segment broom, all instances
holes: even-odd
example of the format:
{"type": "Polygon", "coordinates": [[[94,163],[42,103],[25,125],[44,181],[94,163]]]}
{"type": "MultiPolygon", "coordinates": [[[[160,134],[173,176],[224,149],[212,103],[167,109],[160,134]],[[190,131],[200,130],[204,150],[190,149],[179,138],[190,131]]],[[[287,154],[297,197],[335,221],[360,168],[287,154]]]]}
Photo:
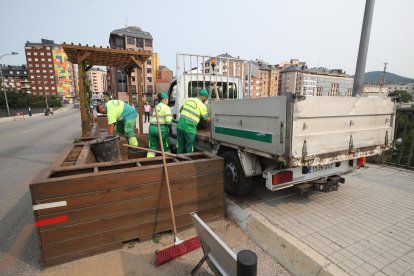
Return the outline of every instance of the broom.
{"type": "Polygon", "coordinates": [[[176,225],[174,212],[173,207],[171,192],[167,167],[160,126],[158,112],[155,106],[155,111],[156,115],[158,132],[159,136],[159,141],[161,149],[163,164],[167,186],[168,195],[169,197],[170,208],[173,225],[174,241],[174,245],[167,246],[160,249],[155,252],[156,258],[155,266],[159,266],[169,261],[185,254],[191,251],[200,247],[200,242],[197,236],[196,236],[184,241],[178,238],[177,235],[176,225]]]}

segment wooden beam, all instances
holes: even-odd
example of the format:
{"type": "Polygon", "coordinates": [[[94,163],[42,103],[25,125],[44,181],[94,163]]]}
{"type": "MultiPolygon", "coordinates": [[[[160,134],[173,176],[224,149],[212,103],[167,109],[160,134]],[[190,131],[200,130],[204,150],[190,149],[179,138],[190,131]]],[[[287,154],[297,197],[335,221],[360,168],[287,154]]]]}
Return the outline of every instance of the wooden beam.
{"type": "Polygon", "coordinates": [[[84,62],[87,57],[92,53],[90,52],[84,52],[83,54],[79,53],[78,54],[78,59],[77,57],[78,64],[80,64],[84,62]]]}
{"type": "Polygon", "coordinates": [[[78,76],[79,94],[80,102],[81,120],[82,132],[82,136],[86,136],[90,126],[88,125],[86,115],[87,117],[86,111],[85,94],[84,87],[83,74],[84,76],[83,64],[79,62],[78,67],[78,76]]]}
{"type": "Polygon", "coordinates": [[[134,56],[131,55],[130,57],[135,63],[138,68],[142,70],[142,65],[143,61],[138,59],[134,56]]]}

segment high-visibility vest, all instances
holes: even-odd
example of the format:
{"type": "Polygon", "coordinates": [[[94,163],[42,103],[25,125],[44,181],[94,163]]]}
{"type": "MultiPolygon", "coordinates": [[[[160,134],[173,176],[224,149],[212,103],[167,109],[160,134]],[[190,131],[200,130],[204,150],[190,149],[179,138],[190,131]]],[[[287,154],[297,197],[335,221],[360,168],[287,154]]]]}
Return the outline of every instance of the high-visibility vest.
{"type": "Polygon", "coordinates": [[[207,119],[208,117],[208,112],[206,107],[202,101],[198,98],[188,98],[184,103],[181,109],[180,114],[180,118],[184,118],[192,122],[196,125],[200,122],[200,118],[207,119]]]}
{"type": "MultiPolygon", "coordinates": [[[[158,113],[159,121],[160,125],[171,125],[172,121],[172,115],[171,110],[169,106],[162,102],[155,107],[157,109],[158,113]]],[[[157,125],[157,120],[155,111],[154,109],[153,114],[150,119],[150,124],[157,125]]]]}

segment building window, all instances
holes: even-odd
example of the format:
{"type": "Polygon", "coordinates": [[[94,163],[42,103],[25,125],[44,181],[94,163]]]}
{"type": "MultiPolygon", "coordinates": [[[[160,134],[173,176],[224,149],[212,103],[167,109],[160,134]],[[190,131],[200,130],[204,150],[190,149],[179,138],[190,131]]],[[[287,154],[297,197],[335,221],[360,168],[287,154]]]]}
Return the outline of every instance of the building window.
{"type": "Polygon", "coordinates": [[[143,39],[141,38],[136,38],[136,46],[139,47],[143,47],[143,39]]]}
{"type": "Polygon", "coordinates": [[[31,55],[31,52],[27,52],[27,55],[31,55]]]}
{"type": "Polygon", "coordinates": [[[33,53],[36,57],[38,54],[37,52],[33,52],[33,53]]]}
{"type": "Polygon", "coordinates": [[[48,58],[48,61],[51,62],[51,60],[52,59],[48,58]]]}
{"type": "Polygon", "coordinates": [[[38,61],[38,58],[35,58],[35,61],[38,61]]]}
{"type": "Polygon", "coordinates": [[[41,72],[45,73],[48,71],[44,70],[41,72]]]}
{"type": "Polygon", "coordinates": [[[116,37],[118,38],[115,38],[115,44],[116,48],[124,48],[124,39],[120,37],[116,37]]]}
{"type": "Polygon", "coordinates": [[[38,88],[36,86],[32,86],[32,89],[35,90],[38,88]]]}
{"type": "Polygon", "coordinates": [[[40,70],[36,70],[36,73],[40,73],[40,70]]]}
{"type": "Polygon", "coordinates": [[[44,63],[45,59],[46,58],[41,58],[41,62],[42,60],[44,63]]]}
{"type": "Polygon", "coordinates": [[[148,59],[147,62],[148,65],[151,65],[151,59],[148,59]]]}
{"type": "Polygon", "coordinates": [[[135,76],[132,76],[131,79],[134,83],[135,81],[135,76]]]}
{"type": "Polygon", "coordinates": [[[35,64],[35,67],[39,67],[39,64],[35,64]]]}
{"type": "Polygon", "coordinates": [[[151,68],[147,68],[147,73],[151,73],[152,71],[152,69],[151,68]]]}
{"type": "Polygon", "coordinates": [[[148,47],[152,47],[152,40],[150,40],[146,39],[145,42],[145,46],[148,47]]]}
{"type": "Polygon", "coordinates": [[[53,70],[49,70],[49,73],[53,73],[53,70]]]}
{"type": "Polygon", "coordinates": [[[30,58],[28,58],[28,61],[32,61],[32,59],[30,58]]]}
{"type": "Polygon", "coordinates": [[[135,39],[132,37],[127,37],[127,44],[131,44],[134,45],[135,43],[135,39]]]}
{"type": "Polygon", "coordinates": [[[50,50],[50,47],[46,47],[47,50],[50,50]]]}
{"type": "Polygon", "coordinates": [[[49,51],[47,54],[49,57],[51,55],[49,51]]]}
{"type": "Polygon", "coordinates": [[[52,87],[52,90],[55,90],[55,87],[52,87]]]}
{"type": "Polygon", "coordinates": [[[13,74],[13,71],[10,71],[10,74],[13,74]]]}
{"type": "Polygon", "coordinates": [[[34,76],[32,74],[31,79],[34,79],[34,76]]]}
{"type": "Polygon", "coordinates": [[[43,56],[44,56],[44,52],[41,52],[40,55],[43,56]]]}
{"type": "Polygon", "coordinates": [[[151,82],[152,82],[152,77],[148,77],[148,81],[151,82]]]}

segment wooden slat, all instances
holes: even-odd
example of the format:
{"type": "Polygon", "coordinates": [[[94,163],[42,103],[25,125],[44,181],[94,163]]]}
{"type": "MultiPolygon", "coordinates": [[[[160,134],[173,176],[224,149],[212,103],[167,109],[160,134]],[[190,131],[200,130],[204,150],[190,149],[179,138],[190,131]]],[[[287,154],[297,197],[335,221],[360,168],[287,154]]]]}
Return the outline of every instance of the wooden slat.
{"type": "Polygon", "coordinates": [[[80,259],[86,257],[102,253],[108,252],[114,250],[121,249],[123,245],[122,242],[117,242],[111,243],[94,247],[88,248],[83,250],[68,254],[59,256],[57,256],[43,260],[43,265],[45,268],[58,265],[61,264],[80,259]]]}
{"type": "MultiPolygon", "coordinates": [[[[118,241],[125,241],[138,238],[141,236],[146,236],[150,233],[154,234],[166,231],[171,230],[172,226],[171,219],[163,219],[158,221],[155,225],[151,222],[113,230],[68,241],[43,246],[43,256],[45,260],[58,256],[72,253],[101,245],[109,244],[118,241]]],[[[210,219],[214,217],[220,217],[219,213],[222,208],[220,207],[216,207],[211,209],[201,211],[197,214],[203,219],[210,219]]],[[[177,225],[183,227],[192,223],[189,213],[184,215],[176,216],[177,225]]]]}
{"type": "MultiPolygon", "coordinates": [[[[131,213],[112,217],[89,221],[41,231],[40,233],[42,246],[44,246],[52,243],[61,242],[95,234],[115,229],[128,227],[145,223],[152,222],[155,224],[157,220],[166,219],[171,219],[171,214],[169,206],[162,207],[158,207],[148,210],[137,210],[131,213]]],[[[208,197],[203,199],[199,199],[189,202],[178,204],[174,204],[174,210],[176,216],[188,214],[192,212],[196,212],[217,207],[223,206],[223,201],[221,197],[212,198],[208,197]]]]}
{"type": "MultiPolygon", "coordinates": [[[[49,229],[82,222],[115,216],[117,215],[130,213],[136,210],[146,210],[168,206],[169,204],[168,196],[165,194],[160,195],[155,195],[124,201],[120,201],[107,204],[78,209],[52,214],[37,216],[37,221],[67,215],[69,220],[59,223],[46,225],[38,228],[41,232],[44,229],[49,229]]],[[[204,186],[197,189],[191,189],[178,192],[172,194],[172,197],[174,204],[178,204],[191,201],[195,198],[197,199],[212,198],[219,197],[224,191],[217,189],[217,186],[204,186]]]]}
{"type": "MultiPolygon", "coordinates": [[[[152,182],[159,182],[164,178],[163,173],[163,169],[161,165],[153,165],[155,166],[140,167],[93,173],[93,166],[91,173],[86,173],[81,175],[52,179],[48,179],[47,182],[37,183],[30,184],[30,188],[34,205],[38,200],[80,193],[90,192],[98,190],[109,189],[142,184],[152,182]]],[[[200,160],[168,164],[169,177],[172,180],[199,174],[200,175],[211,173],[219,172],[223,170],[223,160],[221,159],[212,159],[207,162],[200,160]]]]}
{"type": "MultiPolygon", "coordinates": [[[[37,201],[37,204],[49,203],[63,200],[67,202],[66,206],[35,211],[36,215],[43,215],[56,213],[71,210],[109,203],[118,201],[122,201],[153,195],[158,195],[167,193],[167,190],[165,182],[153,182],[151,183],[147,183],[114,189],[106,189],[80,194],[76,194],[57,198],[53,198],[37,201]]],[[[218,185],[223,186],[223,176],[221,172],[204,175],[196,175],[191,177],[175,179],[170,182],[172,192],[178,192],[189,189],[202,187],[208,185],[212,185],[219,187],[218,185]]]]}

